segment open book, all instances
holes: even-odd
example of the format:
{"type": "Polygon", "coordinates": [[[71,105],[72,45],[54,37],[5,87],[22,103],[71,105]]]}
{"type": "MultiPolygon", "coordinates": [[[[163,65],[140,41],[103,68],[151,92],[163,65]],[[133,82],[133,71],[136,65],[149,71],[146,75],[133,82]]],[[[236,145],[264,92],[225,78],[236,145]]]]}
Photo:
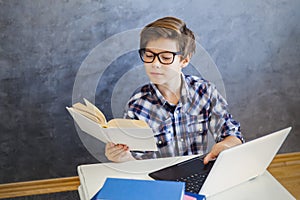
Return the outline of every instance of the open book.
{"type": "Polygon", "coordinates": [[[105,115],[93,104],[84,98],[85,105],[81,103],[76,103],[71,107],[65,107],[69,112],[81,130],[100,140],[105,143],[110,142],[117,144],[125,144],[129,146],[130,150],[147,151],[156,151],[157,149],[153,132],[146,122],[139,120],[124,119],[120,118],[113,119],[107,122],[105,115]]]}

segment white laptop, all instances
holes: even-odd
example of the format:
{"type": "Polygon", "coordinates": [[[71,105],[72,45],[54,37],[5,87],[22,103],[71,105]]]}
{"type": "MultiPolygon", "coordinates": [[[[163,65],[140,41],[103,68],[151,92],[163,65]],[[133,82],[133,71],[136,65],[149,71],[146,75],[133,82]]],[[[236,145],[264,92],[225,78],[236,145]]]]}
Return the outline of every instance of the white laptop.
{"type": "MultiPolygon", "coordinates": [[[[292,127],[284,129],[234,147],[221,152],[220,154],[212,166],[199,192],[207,197],[211,196],[248,181],[264,174],[267,168],[273,159],[288,135],[292,127]]],[[[201,158],[197,157],[198,159],[193,158],[189,161],[186,161],[149,173],[149,176],[158,180],[178,180],[180,175],[186,176],[189,171],[191,176],[195,173],[195,169],[201,170],[202,167],[194,167],[199,166],[202,161],[201,158]]]]}

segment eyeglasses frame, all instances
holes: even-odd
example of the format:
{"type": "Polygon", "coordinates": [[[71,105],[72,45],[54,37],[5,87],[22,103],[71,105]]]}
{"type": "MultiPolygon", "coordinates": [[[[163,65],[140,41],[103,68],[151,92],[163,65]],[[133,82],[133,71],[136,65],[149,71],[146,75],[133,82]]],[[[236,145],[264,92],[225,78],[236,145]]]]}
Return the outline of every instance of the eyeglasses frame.
{"type": "Polygon", "coordinates": [[[155,53],[151,51],[146,49],[147,48],[141,48],[140,50],[139,48],[139,52],[138,50],[141,60],[145,63],[153,63],[153,62],[155,59],[157,57],[160,63],[165,65],[169,65],[173,63],[175,59],[175,56],[178,55],[182,55],[182,52],[180,51],[177,52],[165,51],[159,53],[155,53]],[[169,53],[173,54],[173,58],[172,62],[168,63],[165,63],[161,61],[159,55],[163,53],[169,53]],[[151,52],[154,56],[152,61],[150,62],[148,62],[144,61],[142,54],[146,52],[146,51],[151,52]]]}

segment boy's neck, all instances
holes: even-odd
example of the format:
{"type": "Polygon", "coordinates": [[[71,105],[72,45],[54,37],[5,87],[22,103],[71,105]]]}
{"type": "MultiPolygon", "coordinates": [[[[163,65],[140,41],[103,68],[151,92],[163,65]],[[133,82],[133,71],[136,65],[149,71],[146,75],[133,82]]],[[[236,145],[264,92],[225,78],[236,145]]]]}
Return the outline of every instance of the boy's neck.
{"type": "Polygon", "coordinates": [[[179,101],[181,94],[181,77],[180,75],[179,80],[174,80],[168,84],[157,85],[158,90],[159,90],[165,99],[170,103],[176,105],[179,101]]]}

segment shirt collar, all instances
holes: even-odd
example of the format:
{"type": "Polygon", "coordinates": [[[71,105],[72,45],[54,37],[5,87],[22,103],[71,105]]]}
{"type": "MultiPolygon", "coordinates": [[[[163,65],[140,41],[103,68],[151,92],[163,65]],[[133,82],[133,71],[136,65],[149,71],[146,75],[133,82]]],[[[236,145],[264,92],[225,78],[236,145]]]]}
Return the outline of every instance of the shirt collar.
{"type": "MultiPolygon", "coordinates": [[[[182,72],[181,75],[181,83],[182,81],[181,88],[181,96],[177,106],[183,107],[181,106],[186,105],[192,102],[192,96],[190,92],[190,87],[187,82],[187,79],[186,79],[184,74],[182,72]]],[[[167,101],[163,96],[156,86],[153,82],[150,82],[150,86],[154,89],[152,90],[150,90],[153,96],[156,96],[158,101],[161,105],[165,105],[167,102],[167,101]]]]}
{"type": "Polygon", "coordinates": [[[153,82],[150,82],[150,87],[152,87],[152,89],[150,90],[153,96],[157,97],[157,100],[159,104],[164,105],[165,105],[167,101],[166,100],[156,86],[153,82]]]}

